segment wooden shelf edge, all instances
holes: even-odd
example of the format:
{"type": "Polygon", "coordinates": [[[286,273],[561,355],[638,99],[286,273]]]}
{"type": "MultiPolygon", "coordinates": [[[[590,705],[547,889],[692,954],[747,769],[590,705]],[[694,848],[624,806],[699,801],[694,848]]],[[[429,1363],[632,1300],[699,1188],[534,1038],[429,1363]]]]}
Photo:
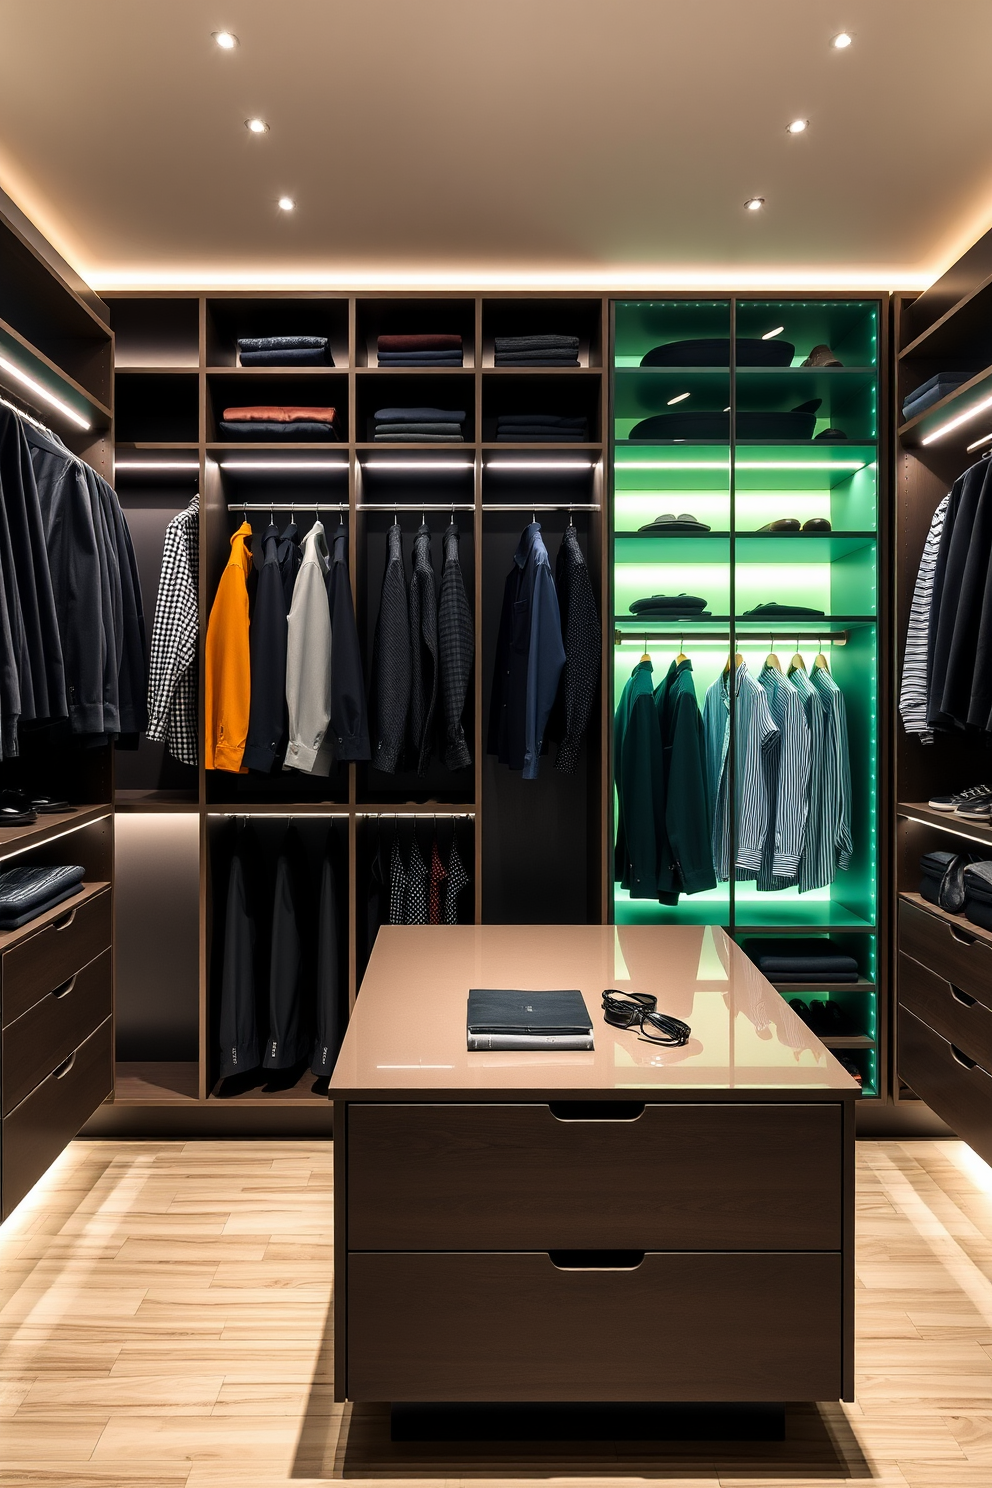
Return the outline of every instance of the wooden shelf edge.
{"type": "Polygon", "coordinates": [[[111,888],[110,880],[84,880],[76,893],[18,928],[6,931],[0,931],[0,955],[22,941],[111,888]]]}
{"type": "Polygon", "coordinates": [[[930,914],[954,928],[962,930],[969,936],[992,948],[992,932],[960,915],[952,914],[933,904],[917,892],[911,891],[899,891],[899,899],[926,913],[930,914]]]}
{"type": "Polygon", "coordinates": [[[103,401],[43,352],[6,320],[0,317],[0,330],[9,336],[31,356],[47,368],[64,384],[75,392],[108,423],[113,419],[112,410],[103,401]]]}
{"type": "Polygon", "coordinates": [[[113,806],[110,802],[97,805],[75,807],[66,812],[39,815],[35,823],[19,827],[0,828],[0,859],[17,854],[105,817],[113,815],[113,806]]]}
{"type": "Polygon", "coordinates": [[[992,846],[992,825],[985,827],[981,823],[968,821],[949,813],[937,811],[925,803],[899,802],[896,806],[896,815],[903,819],[910,819],[971,841],[992,846]]]}

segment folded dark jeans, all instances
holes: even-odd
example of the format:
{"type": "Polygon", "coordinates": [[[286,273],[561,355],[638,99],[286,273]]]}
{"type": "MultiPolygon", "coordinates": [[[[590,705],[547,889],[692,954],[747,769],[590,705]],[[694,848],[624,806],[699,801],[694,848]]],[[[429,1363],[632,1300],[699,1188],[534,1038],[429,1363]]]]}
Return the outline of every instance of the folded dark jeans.
{"type": "Polygon", "coordinates": [[[242,366],[266,366],[333,365],[333,360],[328,351],[322,348],[302,348],[265,351],[241,351],[240,360],[242,366]]]}
{"type": "Polygon", "coordinates": [[[536,412],[532,413],[512,413],[499,415],[496,422],[501,425],[505,423],[516,425],[524,425],[531,424],[544,426],[557,425],[564,427],[585,426],[588,421],[586,416],[567,416],[536,412]]]}
{"type": "Polygon", "coordinates": [[[537,334],[516,336],[498,336],[494,338],[494,348],[496,352],[520,352],[540,350],[569,350],[577,353],[580,344],[577,336],[554,334],[537,334]]]}
{"type": "Polygon", "coordinates": [[[233,440],[269,440],[322,442],[327,441],[336,441],[338,437],[335,427],[327,423],[304,420],[290,422],[248,421],[232,421],[220,420],[221,438],[233,440]]]}
{"type": "Polygon", "coordinates": [[[377,424],[393,422],[410,423],[420,421],[437,422],[464,423],[466,416],[465,410],[451,410],[432,407],[414,406],[416,407],[385,407],[375,411],[373,416],[377,424]]]}
{"type": "Polygon", "coordinates": [[[377,349],[378,353],[407,353],[449,351],[461,352],[463,345],[463,339],[460,333],[413,333],[411,334],[383,334],[377,337],[377,349]]]}
{"type": "Polygon", "coordinates": [[[420,422],[407,424],[392,423],[385,425],[376,424],[375,433],[399,434],[404,433],[431,434],[453,434],[455,426],[448,423],[437,423],[420,422]]]}
{"type": "Polygon", "coordinates": [[[7,931],[19,928],[79,892],[80,885],[77,883],[66,887],[62,890],[30,908],[26,908],[15,914],[0,914],[0,931],[7,931]]]}
{"type": "Polygon", "coordinates": [[[377,432],[373,437],[375,442],[397,442],[452,443],[465,442],[462,434],[381,433],[377,432]]]}
{"type": "Polygon", "coordinates": [[[961,384],[955,382],[946,384],[940,384],[921,394],[914,394],[912,398],[906,400],[901,407],[904,418],[908,420],[932,406],[961,384]]]}
{"type": "Polygon", "coordinates": [[[519,433],[552,431],[565,436],[572,436],[584,433],[587,427],[585,422],[566,425],[551,423],[544,424],[538,423],[517,423],[501,420],[496,423],[499,432],[519,433]]]}
{"type": "Polygon", "coordinates": [[[757,964],[763,972],[788,973],[798,979],[819,979],[823,980],[843,974],[852,975],[856,979],[859,972],[855,958],[843,955],[835,956],[830,955],[803,957],[783,955],[758,955],[757,964]]]}
{"type": "Polygon", "coordinates": [[[301,335],[292,335],[288,336],[246,337],[237,339],[239,350],[251,352],[302,349],[326,349],[329,339],[325,336],[301,335]]]}
{"type": "Polygon", "coordinates": [[[572,352],[524,352],[520,353],[496,353],[494,357],[494,365],[579,365],[577,354],[572,352]]]}
{"type": "Polygon", "coordinates": [[[531,442],[538,443],[586,443],[586,435],[555,430],[542,432],[530,429],[525,432],[515,432],[499,431],[496,436],[497,442],[523,443],[531,442]]]}
{"type": "Polygon", "coordinates": [[[463,365],[463,352],[451,352],[394,353],[390,354],[379,352],[377,358],[379,366],[428,366],[463,365]]]}

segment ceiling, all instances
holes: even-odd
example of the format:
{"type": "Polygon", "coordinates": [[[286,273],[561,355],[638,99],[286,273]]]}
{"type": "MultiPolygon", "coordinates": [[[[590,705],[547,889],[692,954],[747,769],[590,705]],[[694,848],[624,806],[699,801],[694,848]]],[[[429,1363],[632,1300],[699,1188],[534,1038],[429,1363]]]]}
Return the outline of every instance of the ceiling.
{"type": "Polygon", "coordinates": [[[0,0],[0,184],[95,288],[237,285],[585,285],[602,289],[731,285],[917,287],[929,282],[992,223],[992,91],[988,86],[992,6],[983,0],[692,0],[77,0],[0,0]],[[236,32],[241,45],[226,54],[210,38],[220,28],[236,32]],[[244,126],[251,115],[268,121],[270,132],[254,138],[244,126]],[[807,133],[792,137],[785,126],[797,116],[811,120],[807,133]],[[845,52],[828,44],[842,28],[855,36],[845,52]],[[756,194],[767,200],[760,213],[744,212],[743,201],[756,194]],[[297,200],[290,214],[275,205],[283,193],[297,200]]]}

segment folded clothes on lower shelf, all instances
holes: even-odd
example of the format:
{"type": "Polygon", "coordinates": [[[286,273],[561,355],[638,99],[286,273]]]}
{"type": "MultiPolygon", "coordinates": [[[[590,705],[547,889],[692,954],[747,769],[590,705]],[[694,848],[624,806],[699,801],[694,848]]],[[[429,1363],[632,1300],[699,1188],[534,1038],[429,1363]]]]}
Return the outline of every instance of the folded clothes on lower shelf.
{"type": "Polygon", "coordinates": [[[629,608],[631,614],[641,617],[666,617],[699,616],[707,614],[707,600],[701,597],[684,594],[680,594],[676,596],[656,595],[640,598],[632,602],[629,608]]]}
{"type": "Polygon", "coordinates": [[[551,334],[524,336],[496,336],[494,347],[494,365],[499,366],[578,366],[579,338],[575,336],[551,334]]]}
{"type": "Polygon", "coordinates": [[[0,932],[19,928],[76,893],[85,875],[85,868],[78,865],[49,867],[17,867],[0,874],[0,932]]]}
{"type": "Polygon", "coordinates": [[[464,442],[463,426],[466,416],[465,410],[453,410],[419,406],[415,407],[388,407],[376,411],[371,422],[372,439],[376,442],[423,442],[427,443],[464,442]]]}
{"type": "Polygon", "coordinates": [[[831,940],[819,937],[790,939],[749,940],[745,947],[748,955],[766,977],[773,982],[845,983],[859,981],[858,963],[854,957],[845,953],[831,940]]]}
{"type": "Polygon", "coordinates": [[[584,416],[565,416],[539,413],[511,414],[498,415],[496,438],[498,442],[586,442],[588,438],[588,419],[584,416]]]}
{"type": "Polygon", "coordinates": [[[965,382],[971,374],[965,371],[947,371],[937,373],[907,396],[902,405],[902,413],[904,420],[908,421],[936,403],[965,382]]]}
{"type": "Polygon", "coordinates": [[[820,609],[793,604],[784,604],[776,602],[765,602],[744,612],[742,618],[752,619],[775,618],[784,618],[823,617],[825,612],[820,609]]]}
{"type": "Polygon", "coordinates": [[[238,343],[240,362],[243,367],[254,366],[265,366],[334,365],[326,336],[303,336],[276,336],[239,338],[238,343]]]}
{"type": "Polygon", "coordinates": [[[377,342],[377,359],[379,367],[400,366],[463,366],[463,339],[460,334],[438,333],[379,335],[377,342]]]}
{"type": "Polygon", "coordinates": [[[320,442],[337,440],[336,408],[323,406],[272,405],[254,405],[225,407],[220,424],[220,434],[227,439],[278,439],[320,442]]]}

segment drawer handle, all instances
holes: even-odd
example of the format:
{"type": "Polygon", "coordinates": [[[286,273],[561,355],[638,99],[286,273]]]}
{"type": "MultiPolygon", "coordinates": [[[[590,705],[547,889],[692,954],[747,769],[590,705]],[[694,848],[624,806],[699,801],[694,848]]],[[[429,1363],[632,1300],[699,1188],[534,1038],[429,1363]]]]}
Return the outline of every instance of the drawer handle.
{"type": "Polygon", "coordinates": [[[555,1267],[562,1270],[636,1270],[645,1258],[645,1251],[611,1250],[556,1250],[548,1252],[549,1258],[555,1267]]]}
{"type": "Polygon", "coordinates": [[[50,995],[56,999],[60,999],[68,995],[72,990],[75,984],[78,973],[72,976],[65,982],[59,986],[53,989],[50,995]]]}
{"type": "Polygon", "coordinates": [[[966,1007],[972,1007],[978,1002],[976,998],[966,993],[952,984],[949,984],[952,997],[961,1004],[966,1007]]]}
{"type": "Polygon", "coordinates": [[[977,937],[961,930],[957,926],[949,925],[947,927],[949,933],[954,939],[963,944],[969,946],[975,944],[977,937]]]}
{"type": "Polygon", "coordinates": [[[549,1103],[550,1112],[558,1121],[633,1121],[639,1119],[645,1109],[645,1102],[623,1101],[554,1101],[549,1103]]]}
{"type": "Polygon", "coordinates": [[[978,1063],[965,1054],[956,1046],[952,1044],[949,1045],[951,1053],[955,1060],[966,1069],[974,1069],[978,1063]]]}
{"type": "Polygon", "coordinates": [[[57,931],[61,931],[69,927],[73,923],[78,908],[74,907],[65,914],[52,922],[52,927],[57,931]]]}
{"type": "Polygon", "coordinates": [[[55,1078],[60,1079],[69,1074],[74,1064],[77,1051],[74,1050],[53,1072],[55,1078]]]}

